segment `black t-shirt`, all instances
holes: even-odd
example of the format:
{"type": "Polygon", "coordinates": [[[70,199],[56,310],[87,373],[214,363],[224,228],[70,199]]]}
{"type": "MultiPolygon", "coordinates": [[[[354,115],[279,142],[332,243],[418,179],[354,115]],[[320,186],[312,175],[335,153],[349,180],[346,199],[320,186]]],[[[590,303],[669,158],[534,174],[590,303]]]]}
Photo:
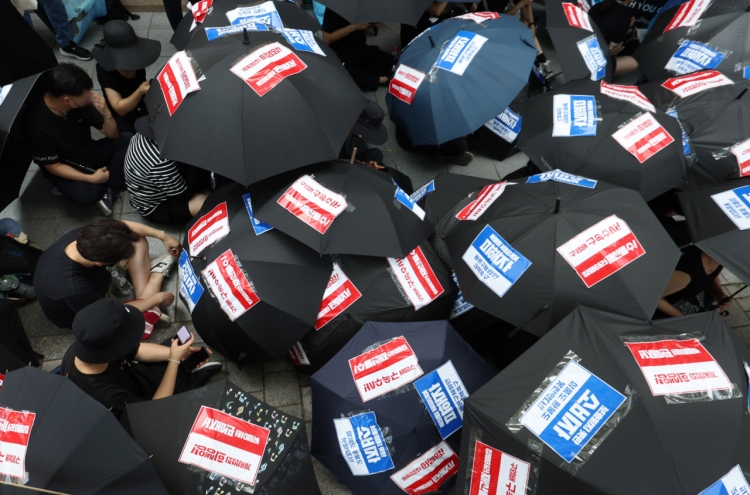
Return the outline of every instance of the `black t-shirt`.
{"type": "Polygon", "coordinates": [[[633,16],[633,10],[617,2],[615,2],[609,6],[601,2],[590,9],[589,15],[599,28],[604,38],[607,43],[623,43],[630,28],[630,23],[633,16]]]}
{"type": "MultiPolygon", "coordinates": [[[[366,34],[364,30],[356,30],[348,35],[334,42],[329,44],[330,48],[345,62],[347,58],[354,56],[366,46],[366,34]]],[[[322,28],[325,33],[332,33],[341,28],[351,25],[352,23],[348,21],[339,15],[330,8],[326,8],[322,28]]]]}
{"type": "Polygon", "coordinates": [[[24,132],[29,144],[33,160],[40,166],[51,165],[66,160],[81,164],[85,162],[94,141],[91,136],[91,127],[101,130],[104,125],[103,117],[93,105],[89,105],[70,110],[64,117],[55,113],[46,106],[43,100],[37,100],[30,103],[28,108],[23,117],[24,132]]]}
{"type": "Polygon", "coordinates": [[[421,33],[432,26],[430,19],[431,16],[429,12],[425,11],[420,18],[415,26],[405,24],[401,24],[400,36],[403,50],[409,43],[421,33]]]}
{"type": "Polygon", "coordinates": [[[66,246],[76,240],[80,228],[71,231],[63,236],[41,255],[35,272],[34,285],[36,296],[40,303],[41,308],[47,318],[60,328],[71,328],[73,320],[78,312],[90,304],[105,297],[112,280],[111,275],[105,267],[95,267],[87,268],[69,258],[65,251],[66,246]]]}
{"type": "Polygon", "coordinates": [[[105,89],[109,88],[119,93],[122,98],[127,98],[135,92],[142,83],[146,81],[146,73],[145,69],[136,71],[135,77],[131,79],[126,78],[118,70],[110,71],[106,71],[98,63],[96,66],[97,77],[101,87],[103,95],[112,114],[118,124],[118,127],[122,127],[120,123],[125,123],[126,127],[120,130],[132,131],[135,120],[142,116],[148,115],[145,104],[142,100],[134,109],[123,117],[116,113],[109,101],[105,89]]]}

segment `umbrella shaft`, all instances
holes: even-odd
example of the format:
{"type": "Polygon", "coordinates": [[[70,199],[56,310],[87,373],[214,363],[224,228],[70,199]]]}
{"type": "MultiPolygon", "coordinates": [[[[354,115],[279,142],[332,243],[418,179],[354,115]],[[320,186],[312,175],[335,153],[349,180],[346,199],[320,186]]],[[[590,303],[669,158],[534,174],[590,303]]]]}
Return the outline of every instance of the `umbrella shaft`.
{"type": "Polygon", "coordinates": [[[51,494],[56,495],[70,495],[65,493],[38,488],[22,485],[0,480],[0,484],[11,486],[21,489],[31,490],[43,493],[51,494]]]}

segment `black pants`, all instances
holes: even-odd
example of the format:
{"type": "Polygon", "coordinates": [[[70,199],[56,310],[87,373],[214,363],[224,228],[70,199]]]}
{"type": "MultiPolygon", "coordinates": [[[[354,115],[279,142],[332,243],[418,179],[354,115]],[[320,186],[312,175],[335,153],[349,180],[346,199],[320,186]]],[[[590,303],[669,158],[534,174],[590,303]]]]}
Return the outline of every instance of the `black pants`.
{"type": "Polygon", "coordinates": [[[446,142],[440,145],[413,145],[408,136],[405,132],[397,128],[396,133],[397,141],[400,147],[409,151],[432,155],[451,156],[459,156],[468,150],[468,143],[465,137],[460,137],[446,142]]]}
{"type": "Polygon", "coordinates": [[[183,17],[184,13],[182,12],[181,1],[179,0],[163,0],[164,9],[169,22],[173,30],[175,30],[179,24],[183,17]]]}
{"type": "Polygon", "coordinates": [[[18,313],[16,302],[5,299],[0,299],[0,320],[2,322],[0,334],[0,373],[5,373],[28,365],[39,366],[39,362],[36,355],[31,346],[18,313]]]}
{"type": "Polygon", "coordinates": [[[363,49],[354,54],[343,57],[344,66],[356,83],[362,90],[369,91],[376,91],[379,86],[379,78],[389,76],[396,61],[392,55],[381,50],[377,47],[368,45],[363,49]]]}
{"type": "Polygon", "coordinates": [[[206,189],[210,189],[211,183],[210,172],[193,166],[183,164],[178,167],[186,183],[186,190],[178,195],[170,196],[148,215],[144,216],[150,221],[158,224],[183,225],[189,221],[194,216],[190,213],[189,206],[189,202],[194,195],[206,189]]]}

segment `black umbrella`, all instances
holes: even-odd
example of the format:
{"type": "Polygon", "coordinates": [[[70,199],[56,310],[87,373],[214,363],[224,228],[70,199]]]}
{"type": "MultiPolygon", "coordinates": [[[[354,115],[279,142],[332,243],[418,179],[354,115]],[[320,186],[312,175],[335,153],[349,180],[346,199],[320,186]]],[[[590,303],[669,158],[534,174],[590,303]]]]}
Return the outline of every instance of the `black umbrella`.
{"type": "Polygon", "coordinates": [[[335,12],[353,24],[368,22],[373,23],[377,22],[402,23],[415,26],[430,4],[432,0],[323,0],[321,3],[335,12]]]}
{"type": "Polygon", "coordinates": [[[0,87],[0,155],[2,155],[4,144],[10,133],[16,118],[25,104],[27,98],[36,85],[38,79],[44,73],[38,73],[0,87]]]}
{"type": "Polygon", "coordinates": [[[250,184],[271,176],[309,164],[338,157],[342,145],[365,105],[366,100],[332,51],[324,43],[316,44],[325,56],[302,50],[292,45],[278,32],[250,32],[230,35],[211,41],[196,39],[190,42],[187,52],[178,52],[158,77],[145,98],[162,157],[205,168],[243,184],[250,184]],[[200,89],[184,94],[180,66],[191,85],[200,89]],[[199,81],[191,80],[191,64],[199,81]],[[168,104],[164,91],[171,97],[168,104]]]}
{"type": "MultiPolygon", "coordinates": [[[[206,28],[216,28],[227,27],[231,25],[226,13],[238,8],[239,0],[217,0],[212,2],[211,9],[202,22],[197,24],[196,28],[192,28],[195,19],[192,13],[184,16],[169,42],[179,50],[184,50],[191,39],[197,36],[202,40],[206,39],[206,28]]],[[[285,28],[308,30],[316,33],[321,27],[316,18],[310,15],[294,3],[283,0],[272,1],[273,7],[277,12],[280,19],[285,28]]],[[[239,18],[235,22],[240,22],[239,18]]]]}
{"type": "Polygon", "coordinates": [[[331,262],[278,230],[271,230],[256,235],[243,195],[250,194],[243,186],[229,185],[217,190],[208,198],[197,215],[187,226],[187,245],[193,255],[190,261],[187,250],[181,257],[181,293],[188,307],[195,304],[192,317],[196,329],[209,345],[214,346],[229,358],[237,361],[278,359],[314,325],[323,295],[331,273],[331,262]],[[204,240],[214,245],[198,252],[193,249],[204,240]],[[212,236],[204,237],[204,232],[219,231],[212,236]]]}
{"type": "Polygon", "coordinates": [[[526,476],[538,495],[587,495],[620,494],[658,495],[699,494],[738,464],[746,471],[750,468],[750,418],[747,414],[746,378],[742,362],[750,362],[750,353],[716,312],[645,322],[586,308],[578,308],[538,343],[466,401],[457,493],[474,493],[484,469],[490,484],[498,483],[497,467],[516,463],[516,493],[526,493],[523,486],[526,476]],[[710,379],[714,385],[731,389],[682,396],[654,396],[651,387],[658,393],[671,386],[673,391],[700,388],[710,379]],[[570,463],[555,452],[550,444],[570,459],[567,449],[575,438],[584,451],[570,463]],[[548,392],[535,403],[540,409],[528,409],[541,391],[548,392]],[[659,371],[650,366],[652,359],[664,367],[659,371]],[[561,388],[556,386],[567,377],[573,378],[561,388]],[[561,362],[569,362],[565,371],[561,372],[561,362]],[[529,411],[521,423],[519,413],[529,411]],[[717,378],[707,378],[709,369],[717,378]],[[571,390],[570,382],[581,386],[571,390]],[[585,425],[575,415],[586,418],[585,425]],[[531,433],[533,427],[541,436],[531,433]]]}
{"type": "Polygon", "coordinates": [[[457,203],[466,198],[472,193],[499,181],[477,177],[443,172],[425,185],[423,191],[417,190],[420,195],[424,194],[419,200],[426,213],[426,218],[433,227],[437,227],[441,220],[454,208],[457,203]]]}
{"type": "Polygon", "coordinates": [[[549,180],[548,182],[509,185],[492,201],[494,189],[485,190],[459,203],[455,208],[456,215],[445,239],[463,296],[468,302],[535,335],[542,336],[579,303],[629,316],[647,319],[651,317],[672,274],[680,253],[640,196],[633,191],[600,182],[589,188],[549,180]],[[480,217],[472,214],[482,210],[480,217]]]}
{"type": "Polygon", "coordinates": [[[750,253],[747,248],[750,244],[750,177],[725,182],[719,185],[678,193],[680,203],[693,244],[714,258],[745,283],[750,285],[750,253]]]}
{"type": "Polygon", "coordinates": [[[348,254],[384,257],[402,258],[434,232],[428,222],[423,219],[424,212],[416,205],[382,173],[361,164],[350,164],[343,162],[330,162],[319,166],[316,172],[303,174],[276,192],[271,199],[258,209],[256,217],[305,244],[321,254],[348,254]]]}
{"type": "Polygon", "coordinates": [[[3,481],[27,477],[20,489],[2,484],[0,491],[3,495],[17,495],[46,490],[56,493],[126,495],[137,493],[145,495],[165,495],[169,493],[159,479],[148,455],[134,442],[109,411],[66,378],[29,367],[7,373],[0,394],[0,415],[5,426],[0,436],[4,457],[2,461],[3,481]]]}
{"type": "Polygon", "coordinates": [[[589,81],[571,81],[553,91],[524,101],[518,108],[525,121],[519,136],[518,147],[525,152],[541,170],[557,169],[637,190],[647,200],[686,182],[685,159],[680,140],[681,128],[674,118],[656,110],[632,89],[625,91],[622,86],[601,86],[607,84],[589,81]]]}
{"type": "Polygon", "coordinates": [[[0,302],[0,319],[3,323],[3,332],[0,332],[0,374],[4,374],[10,371],[25,367],[29,365],[34,366],[39,366],[38,356],[32,348],[29,341],[19,314],[16,302],[8,299],[2,299],[0,302]]]}
{"type": "Polygon", "coordinates": [[[457,450],[460,435],[448,433],[461,425],[461,398],[474,392],[494,375],[493,369],[444,321],[415,323],[367,323],[334,358],[312,377],[313,401],[313,425],[312,454],[355,494],[364,495],[403,493],[397,483],[420,486],[434,479],[431,491],[438,489],[445,494],[444,484],[455,471],[455,467],[443,469],[450,458],[449,449],[457,450]],[[368,448],[368,438],[355,428],[357,439],[353,438],[348,462],[339,441],[357,423],[373,425],[373,438],[383,431],[386,445],[376,453],[368,448]],[[425,464],[414,460],[444,440],[444,452],[425,464]],[[444,412],[433,421],[430,411],[440,409],[444,412]],[[380,380],[392,372],[398,377],[392,380],[380,380]],[[379,382],[374,391],[369,391],[368,384],[379,382]],[[356,463],[356,451],[365,458],[356,463]],[[371,399],[363,403],[362,391],[371,399]],[[387,467],[387,460],[391,461],[393,468],[380,470],[387,467]],[[452,393],[445,384],[451,382],[452,393]],[[355,384],[355,372],[359,384],[355,384]]]}
{"type": "Polygon", "coordinates": [[[238,495],[248,493],[259,495],[294,495],[301,494],[320,495],[310,456],[304,421],[269,405],[244,391],[227,378],[195,390],[158,400],[128,404],[121,421],[139,445],[152,455],[157,472],[172,495],[238,495]],[[239,480],[231,476],[235,474],[251,476],[253,480],[239,480]]]}

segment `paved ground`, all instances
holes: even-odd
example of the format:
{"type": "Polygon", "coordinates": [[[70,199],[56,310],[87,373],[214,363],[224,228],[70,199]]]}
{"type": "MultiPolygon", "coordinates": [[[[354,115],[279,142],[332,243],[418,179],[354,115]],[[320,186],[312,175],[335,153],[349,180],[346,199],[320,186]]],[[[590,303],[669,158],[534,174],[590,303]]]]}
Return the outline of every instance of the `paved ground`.
{"type": "MultiPolygon", "coordinates": [[[[77,207],[51,194],[51,186],[32,164],[27,175],[22,195],[0,214],[0,218],[9,217],[20,222],[31,239],[45,249],[63,234],[101,216],[96,207],[84,208],[77,207]]],[[[245,366],[241,370],[231,363],[226,365],[230,378],[244,390],[269,403],[305,420],[310,436],[311,406],[310,380],[306,375],[298,374],[290,364],[282,362],[245,366]]],[[[392,122],[385,120],[392,138],[382,148],[386,156],[385,161],[410,176],[416,189],[445,170],[455,173],[498,179],[527,163],[527,158],[521,153],[501,161],[487,149],[471,148],[477,158],[467,167],[440,164],[428,157],[403,151],[396,145],[392,122]]],[[[51,370],[58,366],[65,351],[73,340],[72,332],[59,329],[46,319],[36,302],[21,308],[21,316],[35,350],[45,355],[43,369],[51,370]]],[[[162,43],[162,56],[147,71],[148,77],[153,77],[175,50],[169,43],[172,33],[164,13],[145,12],[132,24],[138,35],[158,40],[162,43]]],[[[750,289],[733,303],[727,321],[738,333],[746,345],[750,346],[750,289]]],[[[158,342],[175,333],[184,324],[192,330],[189,314],[183,303],[179,301],[167,310],[174,323],[170,327],[156,332],[152,340],[158,342]]],[[[318,481],[324,495],[341,495],[351,493],[321,465],[314,461],[318,481]]],[[[398,33],[393,25],[381,26],[378,37],[372,37],[370,42],[390,51],[398,42],[398,33]]],[[[114,218],[148,223],[132,210],[125,197],[116,203],[114,218]]],[[[93,24],[81,44],[90,50],[101,37],[102,27],[93,24]]],[[[729,294],[741,287],[741,281],[726,272],[722,277],[729,294]]],[[[55,38],[35,16],[35,26],[40,35],[52,45],[55,38]]],[[[557,73],[559,68],[548,40],[540,34],[541,42],[557,73]]],[[[95,90],[100,91],[94,69],[96,63],[75,61],[89,72],[94,80],[95,90]]],[[[177,293],[177,270],[165,284],[164,289],[177,293]]],[[[385,108],[385,89],[367,95],[385,108]]],[[[163,245],[157,241],[152,244],[152,258],[165,253],[163,245]]],[[[184,234],[184,229],[177,227],[165,229],[180,240],[184,234]]],[[[214,359],[223,360],[218,354],[214,359]]]]}

